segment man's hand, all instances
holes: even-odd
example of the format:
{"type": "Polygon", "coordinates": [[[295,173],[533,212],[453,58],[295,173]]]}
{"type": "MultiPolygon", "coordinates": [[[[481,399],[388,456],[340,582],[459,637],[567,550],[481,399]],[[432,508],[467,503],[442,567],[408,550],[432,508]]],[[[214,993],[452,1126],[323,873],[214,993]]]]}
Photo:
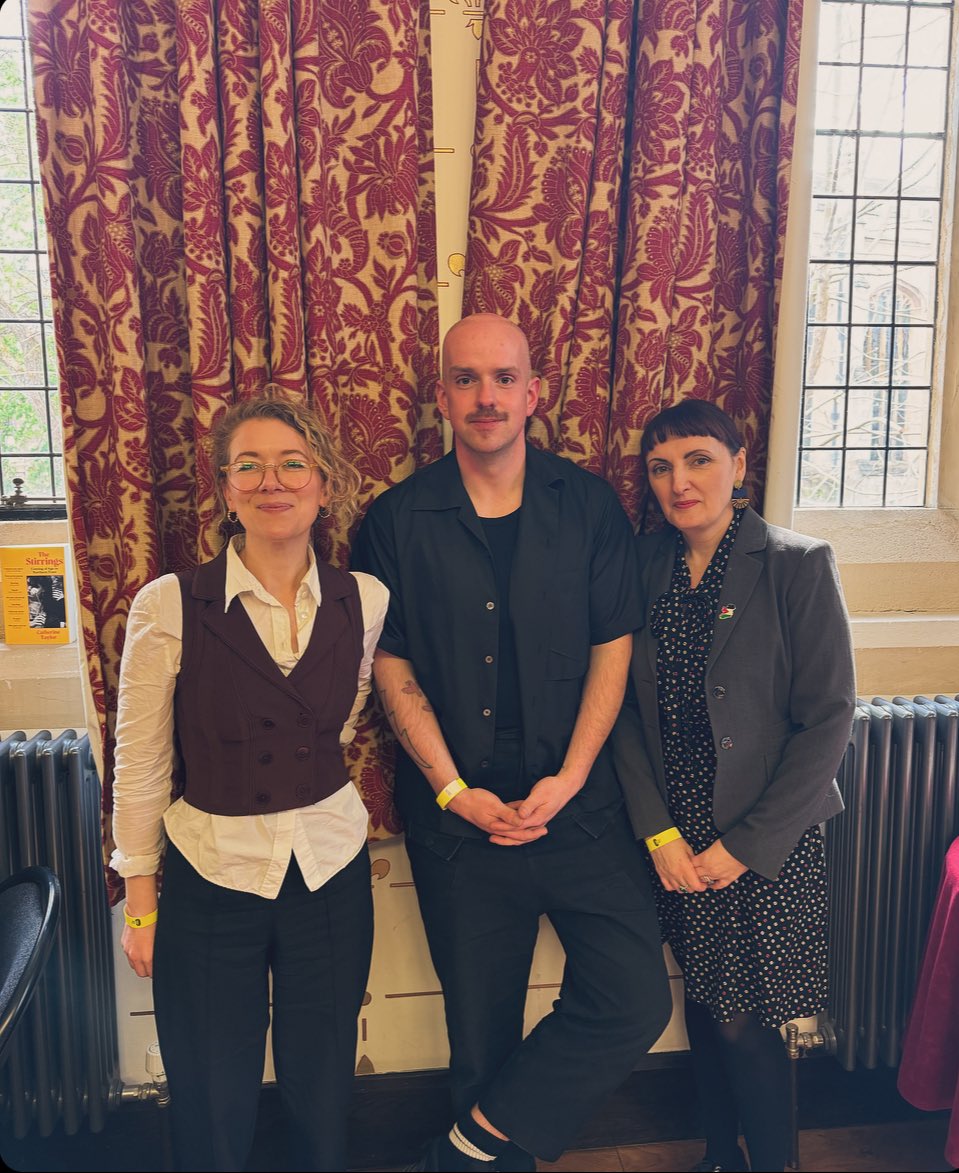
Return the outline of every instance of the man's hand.
{"type": "Polygon", "coordinates": [[[447,808],[489,834],[491,842],[501,845],[516,845],[532,841],[546,834],[546,826],[527,826],[512,805],[505,804],[490,791],[480,788],[468,787],[455,796],[448,804],[447,808]]]}
{"type": "Polygon", "coordinates": [[[666,891],[704,891],[707,887],[695,865],[695,856],[686,840],[679,837],[653,850],[650,854],[660,880],[666,891]]]}
{"type": "Polygon", "coordinates": [[[557,774],[540,779],[532,788],[527,798],[514,805],[525,826],[546,825],[582,788],[583,782],[561,769],[557,774]]]}
{"type": "Polygon", "coordinates": [[[723,845],[721,840],[717,839],[705,851],[693,857],[692,862],[700,877],[705,877],[707,885],[715,891],[727,887],[733,883],[748,870],[747,866],[731,855],[723,845]]]}

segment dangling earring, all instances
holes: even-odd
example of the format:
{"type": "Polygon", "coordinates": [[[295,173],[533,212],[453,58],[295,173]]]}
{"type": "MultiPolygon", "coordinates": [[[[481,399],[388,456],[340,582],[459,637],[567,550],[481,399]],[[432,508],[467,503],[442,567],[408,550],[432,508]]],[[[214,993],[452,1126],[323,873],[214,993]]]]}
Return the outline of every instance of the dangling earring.
{"type": "Polygon", "coordinates": [[[236,524],[238,520],[238,514],[233,510],[228,510],[226,516],[230,524],[236,524]]]}
{"type": "Polygon", "coordinates": [[[320,519],[326,519],[331,516],[331,512],[329,508],[325,505],[321,505],[318,510],[317,517],[320,519]]]}
{"type": "Polygon", "coordinates": [[[731,504],[734,510],[742,510],[748,507],[750,503],[748,491],[744,488],[742,479],[738,479],[734,484],[734,490],[732,495],[731,504]]]}

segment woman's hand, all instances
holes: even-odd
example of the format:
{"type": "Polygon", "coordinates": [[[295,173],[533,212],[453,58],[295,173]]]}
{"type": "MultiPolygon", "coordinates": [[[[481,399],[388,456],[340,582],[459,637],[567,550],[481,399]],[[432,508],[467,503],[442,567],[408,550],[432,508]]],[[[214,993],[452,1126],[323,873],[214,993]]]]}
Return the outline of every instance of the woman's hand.
{"type": "Polygon", "coordinates": [[[695,857],[687,841],[680,837],[657,848],[651,852],[651,857],[663,887],[668,891],[688,892],[693,891],[704,891],[707,886],[702,880],[695,865],[695,857]]]}
{"type": "Polygon", "coordinates": [[[156,923],[144,927],[134,928],[125,924],[121,937],[121,946],[131,967],[138,976],[152,978],[153,974],[153,957],[156,923]]]}
{"type": "Polygon", "coordinates": [[[727,887],[733,883],[748,870],[747,866],[731,855],[724,847],[721,840],[717,839],[705,850],[692,858],[692,863],[704,885],[715,891],[727,887]]]}
{"type": "MultiPolygon", "coordinates": [[[[121,946],[131,967],[139,977],[153,977],[153,957],[156,922],[137,928],[125,923],[121,937],[121,946]]],[[[144,917],[156,912],[158,905],[156,875],[126,877],[126,909],[132,917],[144,917]]]]}

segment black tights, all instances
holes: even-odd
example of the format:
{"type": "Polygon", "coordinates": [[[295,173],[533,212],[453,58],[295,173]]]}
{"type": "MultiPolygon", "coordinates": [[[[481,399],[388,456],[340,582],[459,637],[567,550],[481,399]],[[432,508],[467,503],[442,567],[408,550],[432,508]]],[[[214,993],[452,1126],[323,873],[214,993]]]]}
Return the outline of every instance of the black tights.
{"type": "Polygon", "coordinates": [[[791,1134],[790,1117],[789,1061],[778,1029],[763,1027],[755,1015],[743,1012],[728,1022],[716,1022],[706,1006],[686,1000],[685,1013],[692,1062],[706,1133],[706,1153],[713,1162],[735,1169],[740,1159],[737,1149],[740,1121],[748,1148],[752,1170],[781,1173],[789,1155],[791,1134]]]}

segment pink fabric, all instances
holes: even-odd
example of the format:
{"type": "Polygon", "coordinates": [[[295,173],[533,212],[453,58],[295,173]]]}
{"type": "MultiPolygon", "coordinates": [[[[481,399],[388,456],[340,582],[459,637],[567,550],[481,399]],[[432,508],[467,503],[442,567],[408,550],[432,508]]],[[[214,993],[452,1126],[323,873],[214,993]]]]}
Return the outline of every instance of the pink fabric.
{"type": "Polygon", "coordinates": [[[952,1109],[945,1151],[946,1159],[954,1166],[959,1165],[959,839],[955,839],[947,854],[940,889],[928,938],[915,1000],[905,1038],[898,1082],[898,1090],[908,1102],[923,1110],[952,1109]]]}

